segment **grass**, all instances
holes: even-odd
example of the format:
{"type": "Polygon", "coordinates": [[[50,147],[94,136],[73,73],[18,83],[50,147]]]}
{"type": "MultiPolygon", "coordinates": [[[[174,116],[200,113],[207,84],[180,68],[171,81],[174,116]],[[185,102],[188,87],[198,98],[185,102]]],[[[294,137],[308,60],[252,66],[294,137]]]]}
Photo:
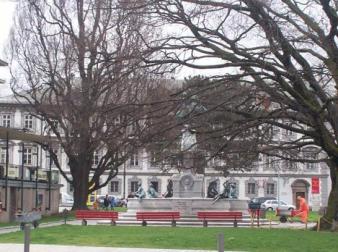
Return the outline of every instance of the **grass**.
{"type": "MultiPolygon", "coordinates": [[[[39,223],[43,223],[54,222],[63,221],[64,219],[64,217],[62,213],[57,213],[59,214],[55,214],[47,216],[48,215],[43,216],[39,222],[39,223]]],[[[0,227],[6,227],[17,226],[20,224],[16,222],[10,222],[8,223],[0,223],[0,227]]],[[[74,212],[69,212],[68,215],[67,220],[71,220],[75,219],[75,215],[74,212]]]]}
{"type": "MultiPolygon", "coordinates": [[[[57,244],[72,245],[95,246],[152,248],[201,249],[216,250],[216,238],[219,233],[224,233],[225,237],[225,250],[266,251],[337,251],[337,245],[338,233],[306,231],[302,230],[274,229],[238,228],[192,228],[178,227],[174,228],[168,227],[139,227],[83,226],[63,225],[61,226],[32,230],[31,235],[32,243],[39,244],[57,244]]],[[[0,243],[22,243],[23,239],[23,232],[17,232],[0,235],[0,243]]]]}
{"type": "MultiPolygon", "coordinates": [[[[46,215],[42,216],[41,220],[38,222],[41,223],[56,222],[65,220],[64,219],[64,217],[62,213],[57,213],[59,214],[55,214],[48,216],[46,215]]],[[[0,228],[3,227],[8,227],[20,225],[16,222],[10,222],[8,223],[0,223],[0,228]]],[[[126,212],[127,210],[127,208],[123,207],[116,207],[115,206],[114,211],[121,212],[126,212]]],[[[68,214],[67,220],[74,220],[75,218],[75,213],[71,211],[68,214]]]]}
{"type": "MultiPolygon", "coordinates": [[[[274,211],[267,211],[266,214],[266,219],[271,219],[273,221],[279,221],[280,216],[276,216],[276,212],[274,211]]],[[[309,214],[308,221],[311,222],[317,222],[319,217],[322,217],[316,212],[311,211],[309,214]]],[[[300,219],[296,217],[292,219],[294,220],[292,221],[299,222],[300,222],[300,219]]]]}

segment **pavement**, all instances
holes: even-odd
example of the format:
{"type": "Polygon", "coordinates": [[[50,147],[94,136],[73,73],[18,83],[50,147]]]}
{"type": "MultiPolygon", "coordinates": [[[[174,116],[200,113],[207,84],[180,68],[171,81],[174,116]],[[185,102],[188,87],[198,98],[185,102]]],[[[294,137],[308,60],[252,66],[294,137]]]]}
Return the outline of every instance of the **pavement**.
{"type": "MultiPolygon", "coordinates": [[[[136,248],[123,248],[101,247],[92,247],[76,246],[54,245],[47,245],[32,244],[30,247],[30,252],[216,252],[216,250],[187,250],[165,249],[158,249],[136,248]]],[[[0,252],[23,252],[24,246],[23,244],[0,244],[0,252]]]]}
{"type": "MultiPolygon", "coordinates": [[[[49,245],[31,244],[29,252],[93,252],[216,252],[216,250],[188,250],[166,249],[159,249],[137,248],[125,248],[103,247],[74,246],[58,245],[49,245]]],[[[0,252],[24,252],[24,244],[0,244],[0,252]]],[[[298,222],[289,222],[285,223],[276,223],[270,227],[274,228],[300,229],[305,229],[305,224],[298,222]]],[[[13,227],[6,227],[0,228],[0,234],[15,232],[19,231],[19,226],[13,227]]],[[[40,228],[55,226],[63,224],[63,220],[59,222],[45,223],[40,224],[39,227],[40,228]]],[[[67,224],[81,225],[81,222],[75,220],[73,221],[67,221],[67,224]]],[[[307,229],[312,228],[317,224],[315,223],[309,223],[307,229]]],[[[87,223],[90,225],[96,225],[96,221],[91,221],[87,223]]],[[[265,225],[258,228],[269,228],[269,225],[265,225]]]]}

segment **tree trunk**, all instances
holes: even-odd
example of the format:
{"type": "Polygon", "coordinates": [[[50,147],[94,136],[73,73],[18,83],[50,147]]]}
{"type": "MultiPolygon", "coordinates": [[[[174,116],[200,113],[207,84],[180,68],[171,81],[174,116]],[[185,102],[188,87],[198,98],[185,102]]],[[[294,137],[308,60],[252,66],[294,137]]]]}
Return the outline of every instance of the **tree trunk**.
{"type": "Polygon", "coordinates": [[[83,163],[85,162],[79,162],[76,168],[70,170],[73,170],[72,175],[73,179],[74,195],[74,203],[72,209],[72,210],[81,209],[88,209],[87,205],[88,193],[89,168],[83,163]]]}
{"type": "Polygon", "coordinates": [[[330,167],[331,175],[332,186],[328,201],[328,205],[327,210],[325,214],[320,220],[320,229],[323,230],[330,230],[332,226],[332,223],[338,211],[338,180],[337,182],[338,174],[338,162],[334,162],[330,167]]]}

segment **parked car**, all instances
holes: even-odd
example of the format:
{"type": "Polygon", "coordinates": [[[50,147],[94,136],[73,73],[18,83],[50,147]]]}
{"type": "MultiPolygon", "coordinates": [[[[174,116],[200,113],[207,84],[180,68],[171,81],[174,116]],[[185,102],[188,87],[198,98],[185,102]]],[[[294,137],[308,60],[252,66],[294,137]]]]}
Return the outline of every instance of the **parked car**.
{"type": "Polygon", "coordinates": [[[73,196],[66,193],[61,192],[60,195],[60,200],[59,205],[62,206],[68,207],[73,206],[74,202],[73,196]]]}
{"type": "MultiPolygon", "coordinates": [[[[114,207],[118,207],[121,206],[122,202],[120,201],[122,200],[117,197],[113,195],[108,195],[109,199],[109,200],[114,199],[114,207]]],[[[99,208],[103,208],[104,206],[104,201],[105,195],[98,195],[97,198],[99,204],[99,208]]]]}
{"type": "Polygon", "coordinates": [[[268,200],[261,204],[261,206],[262,208],[268,210],[276,210],[277,207],[282,210],[293,210],[297,208],[295,206],[291,204],[287,204],[286,202],[280,200],[278,205],[278,200],[268,200]]]}
{"type": "Polygon", "coordinates": [[[276,198],[274,197],[256,197],[252,199],[251,199],[248,204],[248,208],[251,209],[259,209],[261,208],[261,204],[268,200],[276,200],[276,198]]]}

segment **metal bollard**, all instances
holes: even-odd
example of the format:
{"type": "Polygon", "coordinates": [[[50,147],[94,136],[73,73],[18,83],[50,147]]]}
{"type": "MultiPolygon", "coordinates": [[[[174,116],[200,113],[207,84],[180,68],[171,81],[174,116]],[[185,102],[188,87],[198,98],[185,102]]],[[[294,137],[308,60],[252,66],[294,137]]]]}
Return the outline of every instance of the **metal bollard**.
{"type": "Polygon", "coordinates": [[[218,248],[218,252],[224,252],[224,235],[223,233],[219,233],[218,236],[217,246],[218,248]]]}
{"type": "Polygon", "coordinates": [[[29,252],[30,248],[30,224],[26,223],[24,226],[24,252],[29,252]]]}

